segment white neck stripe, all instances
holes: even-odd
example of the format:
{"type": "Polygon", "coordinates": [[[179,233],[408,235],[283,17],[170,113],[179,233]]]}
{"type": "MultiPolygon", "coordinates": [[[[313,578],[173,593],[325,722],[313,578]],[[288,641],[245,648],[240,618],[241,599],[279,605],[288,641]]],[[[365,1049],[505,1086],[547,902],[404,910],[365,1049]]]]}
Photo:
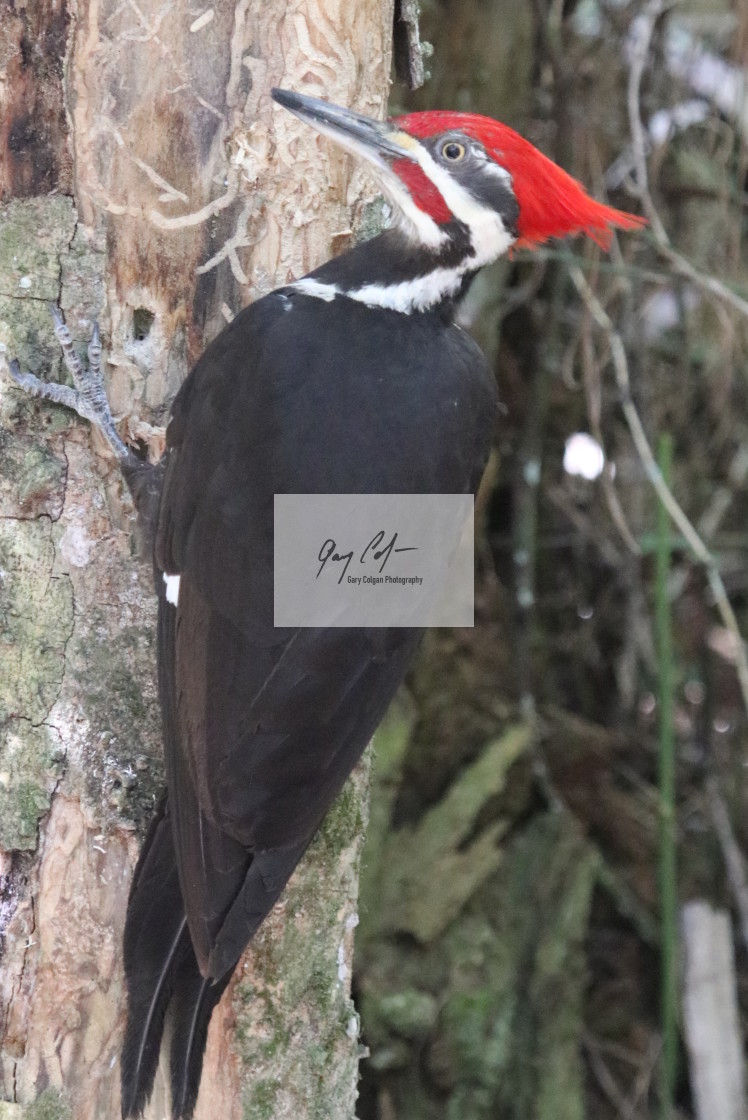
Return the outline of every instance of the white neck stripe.
{"type": "Polygon", "coordinates": [[[384,307],[407,313],[415,310],[422,311],[456,294],[460,287],[465,270],[458,268],[438,268],[423,276],[389,285],[372,283],[345,294],[352,298],[360,301],[371,307],[384,307]]]}
{"type": "Polygon", "coordinates": [[[312,297],[321,299],[326,302],[330,302],[340,293],[340,289],[334,284],[328,284],[314,280],[315,279],[307,277],[301,279],[290,285],[290,288],[298,290],[304,294],[312,297]]]}
{"type": "Polygon", "coordinates": [[[355,300],[373,308],[377,307],[390,309],[405,313],[425,310],[457,294],[466,272],[471,270],[472,258],[468,258],[461,266],[450,268],[436,268],[424,275],[392,284],[370,283],[351,290],[344,290],[333,284],[323,283],[311,278],[302,279],[289,286],[300,293],[328,302],[333,300],[339,295],[355,300]]]}

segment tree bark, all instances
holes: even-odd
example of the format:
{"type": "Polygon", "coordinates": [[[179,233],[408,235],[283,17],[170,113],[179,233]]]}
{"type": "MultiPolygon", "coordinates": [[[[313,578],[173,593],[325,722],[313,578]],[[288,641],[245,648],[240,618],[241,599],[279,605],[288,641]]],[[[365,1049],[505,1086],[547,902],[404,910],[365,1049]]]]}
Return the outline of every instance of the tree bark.
{"type": "MultiPolygon", "coordinates": [[[[0,12],[0,192],[0,354],[41,375],[60,367],[45,301],[59,301],[75,339],[86,341],[95,318],[103,331],[113,411],[156,458],[169,402],[201,349],[242,305],[299,276],[345,246],[372,193],[361,171],[268,99],[273,84],[302,90],[380,116],[387,96],[392,13],[390,0],[287,0],[271,4],[251,0],[212,6],[107,0],[30,0],[26,7],[0,12]]],[[[3,376],[0,391],[0,1118],[61,1115],[81,1120],[119,1116],[119,1049],[124,1010],[120,944],[131,869],[163,776],[155,684],[154,607],[149,564],[135,557],[132,510],[117,471],[98,437],[62,409],[26,398],[3,376]]],[[[366,809],[366,773],[362,767],[345,790],[290,886],[247,953],[212,1022],[197,1118],[321,1117],[348,1120],[354,1113],[358,1056],[357,1019],[349,994],[359,851],[366,809]]],[[[165,1083],[160,1077],[148,1117],[166,1115],[165,1083]]]]}

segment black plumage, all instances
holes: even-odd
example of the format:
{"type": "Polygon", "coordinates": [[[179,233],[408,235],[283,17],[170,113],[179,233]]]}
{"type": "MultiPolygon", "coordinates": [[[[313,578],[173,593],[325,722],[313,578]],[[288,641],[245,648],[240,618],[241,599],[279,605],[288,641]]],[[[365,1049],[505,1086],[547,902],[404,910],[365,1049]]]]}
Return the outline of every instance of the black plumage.
{"type": "MultiPolygon", "coordinates": [[[[171,1020],[171,1072],[174,1116],[189,1117],[195,1104],[209,1015],[247,943],[275,902],[325,814],[381,719],[421,638],[411,629],[278,629],[273,626],[273,496],[277,493],[465,493],[476,489],[488,453],[496,405],[494,382],[476,344],[453,323],[451,303],[414,315],[368,306],[343,296],[323,301],[289,286],[246,308],[211,344],[188,378],[173,405],[155,547],[159,608],[159,676],[169,793],[146,840],[128,907],[125,952],[130,1007],[123,1061],[123,1114],[136,1114],[152,1089],[165,1015],[171,1020]],[[180,574],[178,605],[167,602],[161,573],[180,574]]],[[[387,264],[388,234],[367,253],[387,264]]],[[[324,279],[334,283],[335,269],[328,264],[324,279]]],[[[350,284],[350,261],[340,262],[350,284]]]]}

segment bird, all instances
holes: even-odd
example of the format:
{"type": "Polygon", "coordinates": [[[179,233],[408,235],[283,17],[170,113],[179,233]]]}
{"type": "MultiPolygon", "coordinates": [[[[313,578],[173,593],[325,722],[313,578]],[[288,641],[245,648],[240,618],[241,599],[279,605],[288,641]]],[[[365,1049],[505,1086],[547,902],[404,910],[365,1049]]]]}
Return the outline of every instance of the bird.
{"type": "Polygon", "coordinates": [[[207,347],[172,402],[163,460],[151,467],[123,443],[110,416],[100,369],[101,343],[95,330],[86,370],[77,362],[63,318],[55,311],[55,329],[77,388],[45,385],[13,363],[10,371],[23,389],[69,404],[101,428],[117,458],[151,542],[158,607],[158,673],[167,784],[145,838],[130,889],[123,946],[128,1008],[121,1067],[123,1119],[140,1115],[149,1099],[168,1023],[172,1117],[189,1120],[196,1105],[209,1020],[247,944],[270,911],[387,709],[421,640],[419,627],[275,627],[273,613],[273,499],[275,494],[476,494],[488,458],[499,408],[495,378],[479,347],[455,321],[456,311],[477,271],[506,253],[581,232],[607,248],[613,228],[636,230],[645,220],[594,200],[580,184],[510,127],[482,115],[448,111],[415,112],[381,122],[306,94],[274,88],[274,102],[367,165],[393,210],[391,227],[243,308],[207,347]]]}

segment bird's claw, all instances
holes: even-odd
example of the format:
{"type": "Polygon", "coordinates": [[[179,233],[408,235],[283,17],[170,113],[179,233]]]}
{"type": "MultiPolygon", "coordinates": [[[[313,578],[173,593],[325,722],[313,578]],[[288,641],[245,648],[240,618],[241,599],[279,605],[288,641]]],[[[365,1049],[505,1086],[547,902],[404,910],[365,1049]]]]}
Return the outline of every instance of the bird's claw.
{"type": "Polygon", "coordinates": [[[60,345],[65,365],[72,377],[75,388],[52,382],[45,382],[31,373],[22,371],[18,362],[14,360],[9,363],[9,371],[16,384],[30,395],[59,403],[71,409],[97,427],[120,462],[128,459],[131,454],[117,432],[107,398],[101,367],[101,345],[98,325],[94,323],[92,335],[88,345],[88,367],[83,366],[73,346],[71,336],[59,310],[54,304],[50,304],[50,310],[53,320],[54,331],[60,345]]]}

